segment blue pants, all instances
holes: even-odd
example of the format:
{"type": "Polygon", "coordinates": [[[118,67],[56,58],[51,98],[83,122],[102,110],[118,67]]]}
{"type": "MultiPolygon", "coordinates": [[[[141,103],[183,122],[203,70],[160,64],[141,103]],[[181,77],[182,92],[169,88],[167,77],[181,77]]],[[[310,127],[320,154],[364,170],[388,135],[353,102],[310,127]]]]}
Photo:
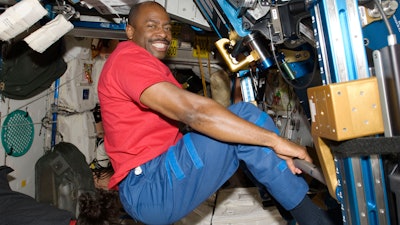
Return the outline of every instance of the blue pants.
{"type": "MultiPolygon", "coordinates": [[[[179,220],[188,214],[215,192],[233,175],[238,168],[240,159],[245,162],[249,170],[259,182],[266,186],[269,192],[285,209],[290,210],[297,206],[305,196],[308,189],[307,183],[300,177],[292,174],[285,161],[281,159],[269,148],[256,146],[221,142],[195,132],[191,132],[186,134],[175,146],[171,146],[166,153],[140,166],[140,170],[132,170],[129,174],[119,185],[121,201],[126,211],[134,218],[146,224],[170,224],[179,220]]],[[[269,116],[250,103],[239,103],[228,107],[233,113],[247,120],[277,133],[277,129],[269,116]]]]}

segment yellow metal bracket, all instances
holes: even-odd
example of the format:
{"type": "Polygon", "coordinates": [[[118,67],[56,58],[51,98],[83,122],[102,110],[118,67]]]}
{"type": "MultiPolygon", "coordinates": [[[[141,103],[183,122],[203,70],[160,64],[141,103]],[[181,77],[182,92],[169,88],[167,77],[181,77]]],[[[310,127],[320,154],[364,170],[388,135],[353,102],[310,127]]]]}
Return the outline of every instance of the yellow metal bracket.
{"type": "Polygon", "coordinates": [[[231,55],[226,48],[227,45],[230,45],[231,41],[230,40],[226,38],[221,38],[223,39],[218,40],[215,44],[222,57],[227,65],[231,72],[236,72],[240,70],[246,69],[252,61],[253,62],[259,60],[260,58],[258,54],[255,50],[251,51],[249,55],[247,57],[240,61],[238,61],[234,58],[231,55]]]}

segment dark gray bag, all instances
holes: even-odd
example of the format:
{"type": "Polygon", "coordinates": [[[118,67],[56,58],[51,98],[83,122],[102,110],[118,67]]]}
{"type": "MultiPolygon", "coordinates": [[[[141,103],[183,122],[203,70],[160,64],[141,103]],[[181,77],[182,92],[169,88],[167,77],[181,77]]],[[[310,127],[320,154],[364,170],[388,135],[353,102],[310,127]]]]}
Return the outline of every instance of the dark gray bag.
{"type": "Polygon", "coordinates": [[[72,212],[77,218],[79,214],[79,197],[82,193],[95,192],[95,186],[92,172],[82,152],[73,144],[65,142],[60,142],[54,146],[54,149],[43,156],[38,160],[35,166],[36,194],[36,200],[43,203],[48,203],[62,209],[72,212]]]}
{"type": "Polygon", "coordinates": [[[50,87],[53,82],[64,74],[67,68],[67,64],[62,57],[65,51],[62,39],[60,39],[42,53],[34,52],[23,40],[13,44],[8,44],[4,43],[2,46],[2,61],[0,68],[0,93],[5,97],[18,100],[28,99],[42,92],[50,87]]]}

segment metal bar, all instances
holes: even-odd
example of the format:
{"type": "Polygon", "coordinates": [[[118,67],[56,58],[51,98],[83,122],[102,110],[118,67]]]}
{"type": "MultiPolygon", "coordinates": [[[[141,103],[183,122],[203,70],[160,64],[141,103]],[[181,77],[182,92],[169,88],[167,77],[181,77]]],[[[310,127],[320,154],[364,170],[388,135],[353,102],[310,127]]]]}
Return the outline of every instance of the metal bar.
{"type": "Polygon", "coordinates": [[[336,168],[336,172],[338,183],[336,191],[337,193],[337,198],[341,205],[343,225],[345,225],[349,224],[349,221],[352,221],[352,216],[349,205],[350,205],[349,195],[347,182],[346,177],[345,177],[343,172],[345,167],[344,165],[344,161],[334,156],[334,160],[336,168]]]}
{"type": "Polygon", "coordinates": [[[320,72],[322,80],[322,84],[324,85],[332,83],[329,64],[327,47],[325,43],[325,36],[321,15],[320,5],[316,4],[311,9],[312,18],[312,22],[314,29],[314,33],[316,41],[316,47],[318,54],[318,59],[320,67],[320,72]]]}
{"type": "Polygon", "coordinates": [[[389,224],[390,219],[389,218],[388,202],[384,200],[388,199],[387,198],[387,195],[385,186],[384,177],[383,171],[384,171],[381,158],[379,155],[371,155],[369,160],[370,164],[369,165],[372,172],[371,180],[373,181],[373,188],[375,196],[376,208],[376,212],[378,216],[378,218],[377,218],[379,222],[378,224],[389,224]],[[381,196],[385,196],[383,198],[379,197],[381,196]]]}
{"type": "Polygon", "coordinates": [[[52,121],[51,144],[51,148],[53,148],[54,147],[56,143],[57,127],[57,121],[58,111],[57,113],[58,108],[59,90],[60,79],[57,79],[54,84],[54,100],[52,112],[52,121]]]}

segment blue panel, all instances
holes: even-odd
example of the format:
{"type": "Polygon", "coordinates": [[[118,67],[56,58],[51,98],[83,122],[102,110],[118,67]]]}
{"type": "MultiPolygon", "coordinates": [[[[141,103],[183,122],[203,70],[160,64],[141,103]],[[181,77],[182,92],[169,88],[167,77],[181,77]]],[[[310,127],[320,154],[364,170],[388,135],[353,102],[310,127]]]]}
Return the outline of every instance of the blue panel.
{"type": "Polygon", "coordinates": [[[195,0],[195,2],[199,8],[205,18],[208,22],[212,28],[217,34],[219,38],[227,38],[231,29],[228,24],[221,23],[223,22],[221,21],[226,19],[225,17],[224,19],[224,14],[219,7],[218,3],[217,3],[212,0],[195,0]]]}
{"type": "MultiPolygon", "coordinates": [[[[381,19],[380,21],[376,21],[368,25],[363,28],[363,33],[364,37],[367,41],[366,42],[366,46],[372,50],[377,50],[382,48],[388,45],[387,39],[388,33],[388,32],[387,28],[385,24],[381,19]]],[[[398,40],[400,40],[400,10],[398,9],[392,17],[388,19],[394,34],[396,34],[398,40]]]]}
{"type": "Polygon", "coordinates": [[[355,68],[356,63],[355,63],[354,59],[353,50],[351,43],[352,43],[351,39],[352,39],[351,31],[352,27],[348,24],[349,20],[347,13],[348,13],[346,2],[346,1],[339,0],[341,1],[336,1],[338,5],[338,13],[340,25],[342,33],[343,45],[343,49],[345,52],[346,63],[348,71],[348,78],[349,80],[353,80],[357,79],[357,68],[355,68]]]}
{"type": "Polygon", "coordinates": [[[102,29],[121,30],[125,30],[126,26],[126,24],[124,23],[116,23],[100,22],[96,22],[78,21],[72,21],[71,23],[76,27],[82,27],[89,28],[102,29]]]}
{"type": "Polygon", "coordinates": [[[238,18],[238,12],[228,1],[224,0],[218,0],[218,4],[219,3],[232,26],[239,36],[244,37],[250,33],[250,31],[248,30],[244,30],[242,24],[242,18],[238,18]]]}

